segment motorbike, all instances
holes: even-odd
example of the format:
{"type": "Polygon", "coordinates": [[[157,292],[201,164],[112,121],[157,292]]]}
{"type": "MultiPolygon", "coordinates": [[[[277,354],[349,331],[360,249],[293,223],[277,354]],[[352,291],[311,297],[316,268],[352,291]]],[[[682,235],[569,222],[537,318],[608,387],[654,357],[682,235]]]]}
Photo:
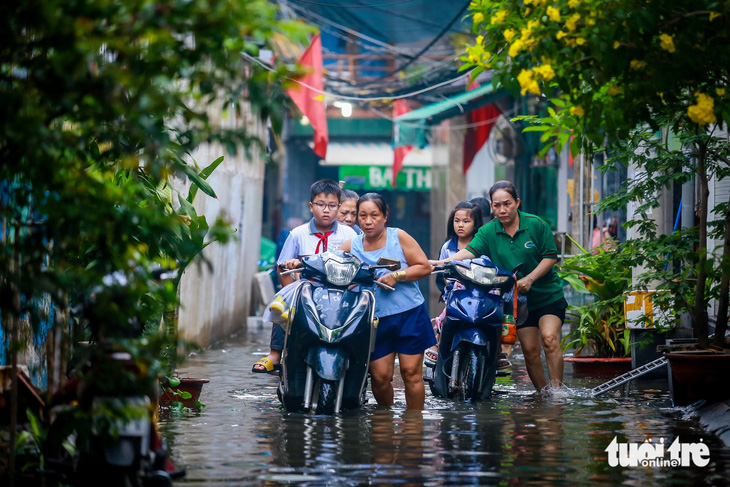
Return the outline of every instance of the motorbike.
{"type": "MultiPolygon", "coordinates": [[[[127,278],[119,272],[104,277],[105,284],[96,288],[72,307],[71,312],[88,324],[91,331],[91,341],[78,350],[69,371],[70,378],[63,389],[52,398],[54,420],[50,425],[44,450],[47,473],[58,476],[62,482],[82,486],[95,486],[103,484],[109,486],[172,487],[172,481],[185,475],[185,471],[176,469],[169,459],[165,441],[157,433],[155,419],[159,393],[158,379],[151,371],[150,361],[138,351],[136,358],[129,349],[143,332],[144,324],[135,318],[123,322],[108,314],[109,304],[132,306],[118,290],[127,285],[127,278]]],[[[154,274],[161,279],[170,278],[161,271],[154,274]]]]}
{"type": "Polygon", "coordinates": [[[376,285],[392,290],[390,286],[377,282],[376,269],[398,270],[400,262],[383,259],[373,266],[364,263],[351,254],[340,251],[329,251],[302,259],[301,267],[281,274],[300,273],[301,277],[286,312],[287,319],[282,324],[287,332],[282,357],[278,396],[287,411],[305,412],[312,411],[318,414],[336,414],[344,409],[354,409],[363,405],[370,354],[374,347],[377,325],[374,313],[375,298],[371,288],[376,285]]]}
{"type": "Polygon", "coordinates": [[[442,326],[438,357],[435,364],[425,368],[424,380],[428,383],[433,394],[437,397],[465,400],[483,400],[490,396],[496,379],[498,356],[501,350],[504,312],[503,294],[512,289],[516,282],[514,274],[497,267],[486,256],[460,261],[451,261],[435,268],[434,273],[443,273],[445,278],[452,281],[451,288],[446,295],[446,311],[442,326]]]}

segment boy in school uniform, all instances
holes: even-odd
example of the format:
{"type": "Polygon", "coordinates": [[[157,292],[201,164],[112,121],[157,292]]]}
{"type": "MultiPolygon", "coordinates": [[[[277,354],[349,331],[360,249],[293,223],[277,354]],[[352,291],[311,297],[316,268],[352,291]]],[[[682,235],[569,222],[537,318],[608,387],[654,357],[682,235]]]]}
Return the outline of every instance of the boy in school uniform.
{"type": "MultiPolygon", "coordinates": [[[[319,254],[329,250],[337,250],[344,242],[356,238],[356,233],[351,227],[337,222],[338,211],[341,198],[341,190],[338,183],[329,179],[323,179],[313,183],[310,189],[310,200],[309,204],[313,217],[310,221],[295,228],[288,237],[279,256],[277,270],[281,284],[285,286],[293,281],[293,277],[289,275],[281,275],[282,269],[292,269],[298,267],[300,256],[319,254]]],[[[278,372],[285,338],[285,332],[279,324],[273,324],[269,354],[255,363],[252,368],[252,373],[265,373],[278,372]]]]}

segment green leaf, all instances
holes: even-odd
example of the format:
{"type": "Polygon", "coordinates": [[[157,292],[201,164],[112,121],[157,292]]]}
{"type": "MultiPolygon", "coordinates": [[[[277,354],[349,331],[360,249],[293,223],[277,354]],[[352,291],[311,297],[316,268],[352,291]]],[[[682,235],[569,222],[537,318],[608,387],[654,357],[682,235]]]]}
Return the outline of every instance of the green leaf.
{"type": "Polygon", "coordinates": [[[218,199],[213,189],[195,170],[195,169],[182,162],[178,163],[178,167],[182,172],[186,174],[191,181],[191,183],[197,186],[201,190],[208,195],[212,197],[218,199]]]}
{"type": "MultiPolygon", "coordinates": [[[[215,160],[200,172],[200,177],[205,180],[210,176],[213,172],[224,160],[224,155],[215,160]]],[[[194,184],[190,188],[187,199],[192,204],[197,194],[199,186],[194,184]]]]}

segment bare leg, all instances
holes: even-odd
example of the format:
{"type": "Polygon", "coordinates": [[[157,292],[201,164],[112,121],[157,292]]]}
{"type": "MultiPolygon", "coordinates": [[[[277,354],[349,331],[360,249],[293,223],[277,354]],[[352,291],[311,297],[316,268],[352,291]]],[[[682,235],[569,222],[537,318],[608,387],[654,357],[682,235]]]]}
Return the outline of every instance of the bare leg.
{"type": "Polygon", "coordinates": [[[398,354],[400,373],[405,385],[405,390],[407,409],[423,410],[425,402],[425,388],[423,380],[423,354],[415,355],[398,354]]]}
{"type": "Polygon", "coordinates": [[[562,350],[560,346],[561,330],[562,324],[559,318],[554,315],[543,315],[539,321],[539,326],[543,348],[545,353],[549,379],[552,386],[557,387],[562,386],[564,362],[562,350]]]}
{"type": "Polygon", "coordinates": [[[529,376],[534,386],[539,391],[546,387],[547,383],[545,376],[541,358],[540,331],[537,327],[524,327],[517,329],[517,333],[525,359],[525,365],[529,376]]]}
{"type": "Polygon", "coordinates": [[[371,384],[373,394],[378,404],[382,406],[392,406],[394,402],[394,395],[392,381],[394,372],[395,352],[371,362],[370,361],[371,384]]]}

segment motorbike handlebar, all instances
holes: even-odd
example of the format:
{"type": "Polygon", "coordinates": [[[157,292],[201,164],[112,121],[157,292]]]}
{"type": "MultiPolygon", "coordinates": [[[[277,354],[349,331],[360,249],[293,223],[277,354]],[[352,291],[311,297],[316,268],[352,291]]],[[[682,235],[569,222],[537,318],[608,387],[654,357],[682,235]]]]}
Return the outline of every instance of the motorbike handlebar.
{"type": "Polygon", "coordinates": [[[288,275],[302,271],[303,267],[299,267],[299,268],[287,270],[280,273],[280,275],[288,275]]]}
{"type": "Polygon", "coordinates": [[[383,283],[378,281],[374,281],[375,284],[383,288],[394,292],[395,288],[383,283]]]}

